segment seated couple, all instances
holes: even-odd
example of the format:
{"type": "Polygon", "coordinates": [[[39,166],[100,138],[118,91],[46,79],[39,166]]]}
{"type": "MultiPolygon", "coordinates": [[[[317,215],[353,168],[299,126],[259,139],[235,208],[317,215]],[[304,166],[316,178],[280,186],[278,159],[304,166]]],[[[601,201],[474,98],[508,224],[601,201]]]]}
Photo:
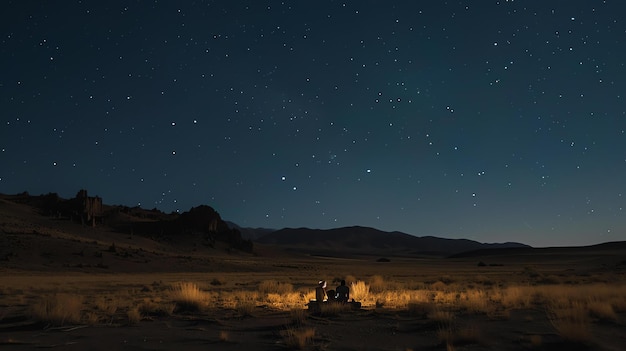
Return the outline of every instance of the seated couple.
{"type": "Polygon", "coordinates": [[[347,303],[349,299],[349,288],[350,287],[346,286],[345,280],[342,280],[339,286],[334,290],[329,290],[327,294],[326,289],[326,281],[323,280],[318,282],[318,287],[316,287],[316,301],[323,302],[327,296],[328,297],[327,301],[339,302],[343,303],[347,303]]]}

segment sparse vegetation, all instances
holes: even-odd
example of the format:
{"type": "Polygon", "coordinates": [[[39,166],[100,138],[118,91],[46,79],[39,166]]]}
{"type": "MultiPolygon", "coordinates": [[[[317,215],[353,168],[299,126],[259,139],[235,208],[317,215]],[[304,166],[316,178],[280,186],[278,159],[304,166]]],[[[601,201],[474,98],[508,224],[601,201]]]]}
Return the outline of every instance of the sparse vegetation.
{"type": "MultiPolygon", "coordinates": [[[[611,246],[608,256],[591,251],[583,261],[568,253],[565,260],[546,255],[513,258],[497,257],[442,258],[389,256],[387,251],[364,257],[345,257],[289,254],[275,257],[260,250],[257,257],[234,250],[236,234],[223,227],[216,234],[203,231],[207,215],[217,217],[208,207],[196,213],[197,224],[183,229],[176,249],[168,248],[168,235],[180,229],[168,227],[163,234],[157,224],[182,215],[149,213],[138,208],[116,213],[125,216],[141,213],[142,231],[127,227],[123,234],[78,225],[76,231],[63,230],[69,219],[51,219],[16,220],[13,213],[0,219],[2,271],[0,275],[0,328],[5,332],[4,343],[34,339],[37,347],[48,348],[65,343],[69,336],[87,347],[95,334],[107,334],[129,326],[128,348],[171,348],[148,343],[167,339],[171,335],[197,335],[201,343],[227,342],[236,349],[254,349],[258,342],[295,349],[319,350],[352,349],[356,342],[372,349],[413,349],[432,348],[453,350],[487,346],[496,349],[501,345],[517,345],[521,349],[550,349],[565,346],[581,349],[622,349],[624,344],[620,338],[626,316],[626,282],[622,249],[611,246]],[[361,310],[330,302],[321,304],[316,311],[308,310],[307,303],[315,297],[314,289],[319,279],[328,280],[328,290],[333,290],[344,279],[350,288],[350,298],[361,303],[361,310]],[[133,333],[140,330],[153,337],[136,338],[141,345],[131,345],[133,333]],[[89,326],[100,328],[97,333],[80,331],[89,326]],[[200,232],[203,241],[185,241],[200,232]],[[174,330],[156,338],[162,327],[174,330]],[[511,340],[511,330],[525,331],[511,340]],[[38,327],[50,332],[33,332],[38,327]]],[[[0,210],[7,204],[0,198],[0,210]]]]}
{"type": "MultiPolygon", "coordinates": [[[[626,304],[626,285],[599,283],[571,284],[509,284],[484,283],[497,281],[493,277],[482,273],[464,281],[460,276],[435,276],[431,284],[395,281],[377,274],[364,281],[350,275],[351,297],[361,302],[364,310],[390,310],[405,311],[407,318],[436,326],[436,338],[449,349],[456,349],[467,344],[486,344],[490,331],[473,324],[467,324],[468,317],[486,320],[509,320],[513,310],[546,311],[544,317],[552,328],[552,332],[566,342],[588,344],[593,338],[593,324],[598,323],[613,324],[617,327],[626,304]]],[[[309,347],[315,335],[315,329],[320,326],[315,317],[326,320],[356,316],[346,304],[324,303],[312,319],[305,305],[314,295],[312,287],[295,288],[292,283],[282,283],[277,280],[264,280],[250,283],[238,290],[228,290],[222,285],[208,283],[204,290],[198,283],[188,281],[172,283],[156,282],[145,284],[138,283],[133,287],[85,298],[78,294],[60,293],[48,294],[30,303],[33,317],[53,325],[64,325],[82,323],[93,325],[101,323],[120,325],[136,325],[145,319],[160,318],[176,318],[180,315],[216,313],[210,311],[231,311],[236,318],[255,318],[268,309],[285,313],[285,330],[281,333],[283,342],[290,348],[300,349],[309,347]]],[[[5,292],[11,292],[13,303],[28,303],[25,289],[5,288],[5,292]]],[[[541,347],[546,342],[538,333],[524,337],[522,342],[529,347],[541,347]]],[[[219,341],[233,341],[232,335],[223,328],[219,333],[219,341]]],[[[524,316],[523,323],[539,323],[541,316],[524,316]]],[[[55,283],[51,289],[58,290],[60,285],[55,283]]],[[[551,275],[538,272],[543,278],[551,275]]]]}
{"type": "Polygon", "coordinates": [[[314,338],[315,334],[315,329],[311,328],[288,328],[281,333],[283,337],[284,342],[287,347],[295,349],[304,349],[308,344],[314,338]]]}
{"type": "Polygon", "coordinates": [[[83,297],[69,294],[56,294],[49,296],[44,296],[32,306],[32,313],[35,318],[49,323],[53,325],[61,325],[78,323],[81,321],[82,311],[83,297]]]}
{"type": "Polygon", "coordinates": [[[371,301],[370,296],[370,287],[363,281],[357,281],[352,283],[351,282],[350,295],[351,293],[351,298],[355,299],[357,301],[371,301]]]}
{"type": "Polygon", "coordinates": [[[202,291],[195,283],[187,282],[181,282],[174,285],[171,290],[171,300],[176,303],[177,310],[194,311],[198,311],[206,305],[207,298],[207,294],[202,291]]]}
{"type": "Polygon", "coordinates": [[[279,282],[275,280],[265,280],[259,284],[259,292],[263,294],[272,293],[284,295],[293,292],[293,285],[289,283],[279,282]]]}
{"type": "Polygon", "coordinates": [[[139,308],[130,308],[127,313],[128,323],[131,325],[135,325],[139,323],[142,317],[141,312],[137,309],[139,308]]]}

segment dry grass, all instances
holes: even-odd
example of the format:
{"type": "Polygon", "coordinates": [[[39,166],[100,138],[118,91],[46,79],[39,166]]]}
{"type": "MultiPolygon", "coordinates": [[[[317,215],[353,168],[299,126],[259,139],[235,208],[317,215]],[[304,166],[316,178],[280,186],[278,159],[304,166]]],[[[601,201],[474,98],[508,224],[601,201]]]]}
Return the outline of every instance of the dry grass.
{"type": "Polygon", "coordinates": [[[373,293],[380,293],[389,290],[389,284],[385,281],[383,277],[379,275],[375,275],[370,278],[369,290],[373,293]]]}
{"type": "Polygon", "coordinates": [[[81,315],[83,307],[83,297],[69,294],[57,294],[50,296],[45,296],[32,306],[32,313],[34,318],[47,322],[54,325],[61,325],[79,323],[81,320],[81,315]]]}
{"type": "Polygon", "coordinates": [[[315,335],[315,328],[290,328],[285,330],[281,333],[284,341],[287,347],[295,349],[304,349],[313,339],[315,335]]]}
{"type": "Polygon", "coordinates": [[[309,300],[307,298],[307,294],[300,292],[290,292],[285,294],[269,293],[266,296],[266,301],[270,307],[281,310],[287,310],[304,306],[309,300]]]}
{"type": "Polygon", "coordinates": [[[302,308],[294,308],[289,311],[292,323],[296,325],[303,325],[306,320],[308,313],[308,311],[302,308]]]}
{"type": "Polygon", "coordinates": [[[351,306],[346,304],[336,303],[322,303],[324,304],[320,304],[320,315],[328,317],[329,316],[336,316],[343,312],[345,312],[351,310],[351,306]]]}
{"type": "Polygon", "coordinates": [[[610,302],[606,301],[596,300],[598,299],[593,299],[587,303],[587,309],[591,315],[602,320],[606,320],[615,322],[618,320],[618,316],[610,302]]]}
{"type": "Polygon", "coordinates": [[[532,292],[531,288],[524,286],[512,286],[504,289],[501,293],[501,302],[504,307],[509,308],[527,308],[531,306],[532,296],[532,292]]]}
{"type": "Polygon", "coordinates": [[[363,305],[371,305],[370,292],[370,287],[365,282],[361,281],[358,281],[351,283],[350,292],[350,297],[357,301],[361,301],[363,305]],[[370,302],[369,304],[366,302],[370,302]]]}
{"type": "MultiPolygon", "coordinates": [[[[323,304],[319,315],[327,318],[310,317],[305,305],[314,295],[312,284],[306,278],[289,280],[293,273],[253,275],[242,279],[243,273],[222,276],[219,280],[237,282],[237,284],[214,284],[198,275],[177,276],[169,279],[151,276],[146,282],[107,283],[91,290],[76,290],[68,284],[52,284],[42,287],[32,283],[14,288],[4,288],[4,292],[20,291],[21,299],[9,294],[2,298],[5,305],[22,303],[37,319],[59,325],[82,322],[92,325],[103,323],[118,325],[135,324],[144,318],[163,316],[188,318],[191,311],[213,316],[215,311],[236,319],[259,314],[268,309],[277,314],[284,312],[284,328],[291,328],[280,336],[289,347],[310,349],[316,332],[326,338],[326,330],[318,327],[320,320],[335,322],[363,314],[377,316],[397,313],[399,326],[403,331],[422,323],[438,330],[436,337],[451,350],[466,344],[482,344],[490,338],[479,328],[462,327],[469,321],[500,320],[510,315],[511,323],[525,323],[533,333],[522,337],[519,341],[529,348],[547,347],[541,335],[558,334],[563,340],[584,344],[598,341],[591,331],[601,328],[619,328],[626,312],[626,285],[618,279],[606,284],[590,276],[566,276],[562,273],[537,272],[539,278],[557,276],[560,284],[541,284],[538,279],[528,280],[529,272],[508,278],[503,274],[496,277],[493,272],[446,275],[439,273],[417,278],[410,275],[394,275],[384,270],[383,275],[365,276],[364,280],[357,280],[356,276],[346,276],[352,298],[361,302],[365,311],[352,314],[341,305],[323,304]],[[206,281],[205,287],[191,282],[173,283],[179,279],[194,281],[206,281]],[[536,311],[546,311],[549,324],[536,311]],[[162,282],[155,286],[149,284],[156,279],[162,282]],[[276,277],[277,280],[262,280],[266,277],[276,277]],[[374,307],[386,309],[371,311],[374,307]]],[[[223,329],[222,341],[235,338],[223,329]]],[[[341,271],[313,276],[341,276],[341,271]]],[[[541,281],[557,281],[552,278],[541,281]]],[[[485,329],[486,334],[495,332],[485,329]]],[[[214,338],[219,334],[215,329],[214,338]]]]}
{"type": "Polygon", "coordinates": [[[422,303],[430,302],[429,295],[426,290],[414,290],[403,289],[399,290],[385,291],[376,295],[376,305],[380,307],[401,309],[410,307],[408,306],[413,303],[424,302],[422,303]]]}
{"type": "Polygon", "coordinates": [[[259,284],[259,292],[263,294],[267,294],[271,293],[284,295],[293,292],[293,285],[289,283],[285,283],[279,282],[275,280],[265,280],[259,284]]]}
{"type": "Polygon", "coordinates": [[[176,308],[176,304],[164,301],[159,297],[155,297],[153,298],[145,297],[138,307],[139,311],[144,315],[153,316],[169,316],[173,314],[176,308]]]}
{"type": "Polygon", "coordinates": [[[105,316],[106,316],[110,317],[114,315],[118,308],[118,304],[119,302],[113,299],[101,296],[97,297],[94,302],[95,308],[105,314],[105,316]]]}
{"type": "Polygon", "coordinates": [[[250,291],[240,290],[238,291],[228,292],[224,292],[220,294],[220,300],[223,307],[233,309],[237,311],[241,316],[252,316],[253,313],[257,306],[257,302],[260,302],[260,294],[256,291],[250,291]]]}
{"type": "Polygon", "coordinates": [[[142,316],[141,313],[138,308],[132,308],[127,311],[127,316],[129,325],[134,325],[138,324],[141,320],[142,316]]]}
{"type": "Polygon", "coordinates": [[[176,309],[179,311],[199,311],[206,305],[207,299],[207,294],[201,290],[195,283],[187,282],[180,282],[173,286],[170,292],[170,297],[172,301],[176,303],[176,309]]]}
{"type": "Polygon", "coordinates": [[[572,302],[563,300],[554,301],[549,305],[547,313],[551,323],[559,335],[566,341],[582,343],[588,342],[591,338],[590,323],[588,312],[585,305],[576,301],[572,302]]]}
{"type": "Polygon", "coordinates": [[[96,325],[100,323],[100,317],[97,313],[93,312],[86,312],[84,318],[86,323],[90,325],[96,325]]]}

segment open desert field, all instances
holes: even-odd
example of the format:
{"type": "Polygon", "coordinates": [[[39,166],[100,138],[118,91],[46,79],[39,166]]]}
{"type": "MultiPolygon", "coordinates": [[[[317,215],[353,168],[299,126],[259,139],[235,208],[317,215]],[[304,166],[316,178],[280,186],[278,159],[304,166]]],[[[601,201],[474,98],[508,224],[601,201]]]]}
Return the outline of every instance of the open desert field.
{"type": "Polygon", "coordinates": [[[322,258],[239,257],[222,259],[228,269],[220,270],[219,265],[209,272],[37,272],[2,271],[0,341],[5,349],[28,349],[32,348],[159,350],[176,349],[265,350],[288,349],[321,350],[521,350],[574,349],[621,350],[626,343],[623,331],[626,313],[626,285],[623,272],[588,266],[571,260],[547,259],[540,262],[514,262],[510,260],[500,266],[477,267],[476,260],[395,259],[385,263],[364,259],[345,260],[322,258]],[[352,298],[362,302],[361,310],[352,310],[328,303],[317,315],[307,311],[305,304],[314,297],[314,288],[318,279],[327,279],[331,288],[343,278],[350,282],[352,298]]]}
{"type": "Polygon", "coordinates": [[[176,349],[197,350],[548,350],[623,350],[626,345],[626,253],[622,242],[596,249],[587,248],[493,251],[450,257],[388,257],[383,260],[375,254],[343,258],[289,252],[273,246],[256,245],[253,254],[219,248],[206,248],[183,242],[168,245],[147,238],[38,216],[31,208],[2,200],[2,247],[0,267],[0,342],[3,350],[52,349],[67,350],[165,350],[176,349]],[[344,279],[351,289],[351,299],[361,302],[361,309],[352,309],[341,304],[325,303],[318,312],[309,311],[306,304],[315,297],[314,290],[319,280],[326,280],[330,291],[344,279]]]}

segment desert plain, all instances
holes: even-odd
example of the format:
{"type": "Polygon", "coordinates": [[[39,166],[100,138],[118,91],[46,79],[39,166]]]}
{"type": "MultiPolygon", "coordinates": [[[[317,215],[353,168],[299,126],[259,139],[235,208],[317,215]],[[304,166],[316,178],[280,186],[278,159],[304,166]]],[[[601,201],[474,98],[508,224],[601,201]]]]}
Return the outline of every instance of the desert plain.
{"type": "Polygon", "coordinates": [[[626,350],[626,245],[622,242],[575,248],[497,249],[445,257],[429,256],[381,256],[377,254],[321,255],[255,243],[252,252],[234,250],[219,244],[208,247],[183,239],[170,242],[117,231],[103,225],[92,226],[42,215],[36,209],[4,195],[0,200],[0,345],[3,350],[53,349],[72,350],[484,350],[626,350]],[[351,297],[363,305],[356,311],[340,304],[325,303],[318,313],[306,309],[319,280],[326,280],[331,290],[344,279],[351,289],[351,297]]]}

